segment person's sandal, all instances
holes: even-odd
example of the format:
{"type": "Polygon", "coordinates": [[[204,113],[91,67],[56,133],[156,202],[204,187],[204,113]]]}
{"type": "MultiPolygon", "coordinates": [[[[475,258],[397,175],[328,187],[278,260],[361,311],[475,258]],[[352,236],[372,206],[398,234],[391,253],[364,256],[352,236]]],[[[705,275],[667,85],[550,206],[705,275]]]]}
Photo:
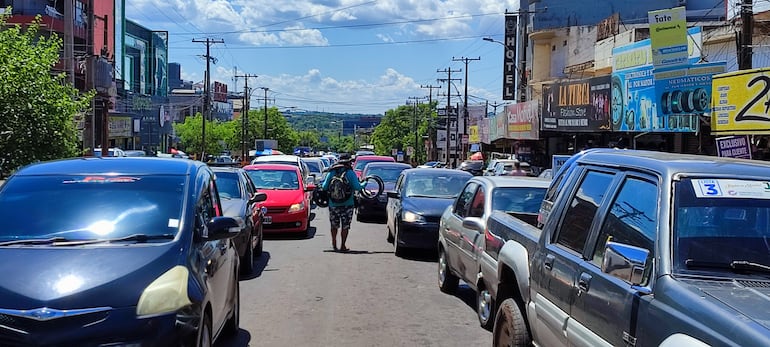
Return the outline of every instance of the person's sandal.
{"type": "Polygon", "coordinates": [[[348,252],[350,249],[346,247],[344,247],[339,249],[341,250],[339,251],[344,252],[348,252]]]}

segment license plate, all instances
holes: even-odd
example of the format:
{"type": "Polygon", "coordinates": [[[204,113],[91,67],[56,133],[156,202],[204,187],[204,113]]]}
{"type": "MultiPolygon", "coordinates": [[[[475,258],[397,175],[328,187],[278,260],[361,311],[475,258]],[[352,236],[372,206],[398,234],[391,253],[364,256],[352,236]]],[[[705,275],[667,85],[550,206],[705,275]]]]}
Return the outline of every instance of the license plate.
{"type": "Polygon", "coordinates": [[[272,222],[272,216],[263,216],[262,221],[263,224],[271,224],[272,222]]]}

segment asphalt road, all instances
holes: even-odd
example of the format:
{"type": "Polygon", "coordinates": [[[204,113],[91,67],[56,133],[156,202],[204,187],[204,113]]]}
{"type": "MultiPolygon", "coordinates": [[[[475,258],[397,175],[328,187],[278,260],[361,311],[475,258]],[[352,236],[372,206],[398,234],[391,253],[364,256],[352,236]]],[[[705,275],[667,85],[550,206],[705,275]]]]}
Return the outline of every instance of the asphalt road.
{"type": "Polygon", "coordinates": [[[393,245],[386,242],[386,225],[353,222],[348,244],[350,253],[332,252],[327,208],[315,208],[310,234],[308,238],[270,236],[265,240],[264,253],[257,261],[255,273],[240,281],[241,299],[241,329],[238,336],[222,339],[216,343],[215,347],[259,346],[490,346],[492,341],[491,333],[481,328],[476,317],[473,291],[462,283],[456,295],[448,295],[440,292],[437,285],[437,266],[435,254],[424,255],[415,251],[404,259],[393,255],[393,245]]]}

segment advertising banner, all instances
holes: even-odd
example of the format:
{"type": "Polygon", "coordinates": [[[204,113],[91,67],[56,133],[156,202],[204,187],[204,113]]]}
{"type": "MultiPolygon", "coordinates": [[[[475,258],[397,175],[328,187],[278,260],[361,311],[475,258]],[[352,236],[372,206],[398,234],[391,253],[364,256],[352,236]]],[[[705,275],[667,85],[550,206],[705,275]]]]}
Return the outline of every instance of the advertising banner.
{"type": "Polygon", "coordinates": [[[507,117],[507,138],[519,140],[535,140],[539,139],[539,122],[538,109],[539,105],[537,100],[533,100],[527,102],[510,105],[505,106],[505,113],[507,117]]]}
{"type": "Polygon", "coordinates": [[[770,134],[770,114],[767,100],[770,98],[770,67],[750,70],[745,70],[723,74],[713,76],[712,89],[712,101],[713,111],[711,123],[712,134],[749,134],[766,135],[770,134]]]}
{"type": "MultiPolygon", "coordinates": [[[[653,59],[650,39],[646,39],[612,49],[613,65],[613,72],[618,72],[622,70],[640,67],[653,64],[653,59]]],[[[688,59],[691,64],[695,64],[700,60],[702,43],[702,31],[700,27],[687,28],[688,50],[688,59]]]]}
{"type": "Polygon", "coordinates": [[[514,14],[507,14],[505,18],[504,56],[503,67],[503,91],[502,100],[516,100],[516,82],[517,64],[516,59],[517,47],[518,19],[518,15],[514,14]]]}
{"type": "Polygon", "coordinates": [[[751,146],[747,135],[741,136],[732,136],[716,138],[717,154],[720,157],[724,157],[748,159],[752,159],[751,154],[751,146]]]}
{"type": "Polygon", "coordinates": [[[470,143],[476,144],[480,142],[479,126],[477,125],[472,125],[470,126],[469,127],[469,135],[468,139],[470,143]]]}
{"type": "Polygon", "coordinates": [[[652,59],[655,67],[673,66],[687,64],[688,54],[687,21],[686,23],[685,6],[673,8],[653,11],[648,12],[648,17],[650,28],[650,35],[652,59]]]}
{"type": "Polygon", "coordinates": [[[108,121],[109,125],[109,136],[113,138],[124,137],[132,137],[132,124],[131,117],[110,116],[108,121]]]}
{"type": "MultiPolygon", "coordinates": [[[[656,96],[657,106],[652,114],[652,128],[658,131],[694,131],[698,131],[699,117],[711,114],[711,100],[712,76],[724,72],[726,67],[725,62],[713,62],[693,65],[659,69],[654,70],[656,96]]],[[[642,109],[640,116],[645,113],[642,109]]]]}
{"type": "Polygon", "coordinates": [[[543,105],[542,110],[543,130],[567,132],[587,132],[606,131],[610,130],[609,120],[610,108],[610,76],[602,76],[588,79],[569,81],[543,86],[543,105]]]}

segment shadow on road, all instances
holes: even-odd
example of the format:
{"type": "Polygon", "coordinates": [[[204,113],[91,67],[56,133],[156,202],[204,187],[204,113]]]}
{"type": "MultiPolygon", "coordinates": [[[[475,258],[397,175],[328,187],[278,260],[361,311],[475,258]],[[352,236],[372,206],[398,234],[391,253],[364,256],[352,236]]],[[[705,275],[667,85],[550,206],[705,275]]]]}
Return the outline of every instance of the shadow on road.
{"type": "Polygon", "coordinates": [[[250,280],[261,276],[262,273],[267,266],[271,257],[269,252],[264,251],[260,257],[255,257],[254,270],[251,274],[247,274],[241,275],[240,280],[242,281],[246,280],[250,280]]]}
{"type": "Polygon", "coordinates": [[[328,250],[323,250],[323,252],[328,253],[332,253],[349,254],[353,255],[372,254],[393,254],[393,251],[377,251],[355,250],[341,251],[337,250],[337,251],[330,249],[326,249],[328,250]]]}
{"type": "Polygon", "coordinates": [[[454,296],[458,298],[475,311],[477,306],[476,299],[476,294],[474,290],[468,285],[464,283],[461,283],[454,294],[454,296]]]}
{"type": "Polygon", "coordinates": [[[438,258],[438,255],[436,251],[425,250],[417,249],[404,249],[400,256],[402,259],[415,261],[430,262],[437,262],[438,258]]]}
{"type": "Polygon", "coordinates": [[[311,239],[316,236],[317,228],[312,226],[311,225],[308,229],[307,233],[303,232],[264,232],[264,240],[280,241],[291,240],[298,240],[311,239]]]}
{"type": "Polygon", "coordinates": [[[249,344],[251,337],[250,333],[244,329],[240,329],[237,335],[232,337],[226,337],[228,338],[222,337],[212,346],[217,347],[245,347],[249,346],[249,344]]]}

